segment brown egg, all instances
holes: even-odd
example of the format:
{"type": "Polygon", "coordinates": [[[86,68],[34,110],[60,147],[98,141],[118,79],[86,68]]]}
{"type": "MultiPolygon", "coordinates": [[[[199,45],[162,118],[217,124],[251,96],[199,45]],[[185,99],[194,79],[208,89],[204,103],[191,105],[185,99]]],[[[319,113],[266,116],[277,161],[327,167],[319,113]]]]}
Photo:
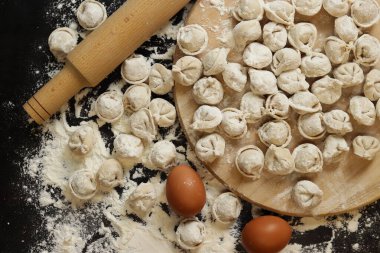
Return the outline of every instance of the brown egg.
{"type": "Polygon", "coordinates": [[[252,220],[246,224],[242,232],[242,243],[245,249],[250,253],[276,253],[282,250],[289,242],[291,238],[292,230],[288,223],[284,220],[278,217],[274,216],[262,216],[252,220]]]}
{"type": "Polygon", "coordinates": [[[190,167],[186,165],[181,165],[174,168],[170,173],[167,180],[166,187],[166,196],[170,207],[179,215],[186,217],[191,217],[195,215],[200,212],[205,204],[206,200],[206,193],[204,185],[199,175],[190,167]]]}

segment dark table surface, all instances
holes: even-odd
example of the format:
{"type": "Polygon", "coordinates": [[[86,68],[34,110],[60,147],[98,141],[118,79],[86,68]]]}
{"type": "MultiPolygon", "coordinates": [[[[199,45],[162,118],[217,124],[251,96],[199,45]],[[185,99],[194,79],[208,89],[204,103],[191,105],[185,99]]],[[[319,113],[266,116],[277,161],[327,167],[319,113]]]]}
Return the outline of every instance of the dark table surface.
{"type": "MultiPolygon", "coordinates": [[[[24,185],[34,185],[23,172],[23,166],[24,158],[30,156],[38,150],[42,134],[40,127],[27,123],[27,117],[21,106],[37,89],[43,83],[48,80],[47,74],[42,72],[38,74],[34,72],[39,66],[43,66],[52,61],[52,56],[48,53],[47,44],[47,39],[51,31],[63,22],[58,15],[50,19],[46,17],[46,7],[52,2],[48,0],[0,0],[0,123],[0,158],[1,163],[0,176],[0,252],[8,253],[19,252],[28,252],[36,242],[44,238],[45,234],[43,220],[36,206],[37,199],[32,199],[28,202],[28,191],[23,188],[24,185]]],[[[363,212],[360,221],[371,219],[374,223],[369,227],[360,225],[357,232],[350,233],[345,230],[341,230],[328,227],[320,227],[313,231],[302,233],[295,232],[292,241],[303,245],[318,244],[322,245],[330,240],[335,235],[333,242],[333,252],[361,252],[371,253],[380,252],[380,215],[380,203],[369,206],[363,212]],[[359,242],[361,250],[354,251],[351,246],[354,242],[359,242]]],[[[123,1],[103,1],[110,6],[114,6],[107,10],[110,12],[123,1]]],[[[154,44],[160,43],[165,46],[164,42],[157,39],[150,42],[154,44]]],[[[250,212],[246,211],[247,217],[241,219],[248,220],[250,212]]],[[[246,203],[247,211],[251,207],[246,203]]],[[[65,8],[62,8],[61,13],[65,12],[65,8]]],[[[323,252],[321,249],[315,252],[323,252]]],[[[140,49],[142,53],[145,49],[140,49]]]]}

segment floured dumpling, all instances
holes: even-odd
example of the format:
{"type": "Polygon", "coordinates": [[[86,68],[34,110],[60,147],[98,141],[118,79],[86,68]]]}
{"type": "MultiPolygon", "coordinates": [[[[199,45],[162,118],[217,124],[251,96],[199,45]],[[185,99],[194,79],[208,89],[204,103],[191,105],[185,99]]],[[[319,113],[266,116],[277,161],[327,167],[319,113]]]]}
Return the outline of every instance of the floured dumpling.
{"type": "Polygon", "coordinates": [[[272,1],[274,2],[269,2],[265,4],[265,9],[266,17],[270,20],[277,23],[283,24],[287,26],[290,26],[294,24],[295,9],[293,5],[292,6],[289,2],[283,1],[272,1]]]}
{"type": "Polygon", "coordinates": [[[378,119],[380,119],[380,101],[379,103],[380,100],[380,99],[379,99],[376,104],[376,114],[378,119]]]}
{"type": "Polygon", "coordinates": [[[108,123],[112,123],[117,121],[121,118],[124,113],[123,99],[121,94],[118,92],[114,91],[110,91],[102,94],[98,97],[95,103],[95,110],[98,117],[102,120],[108,123]]]}
{"type": "Polygon", "coordinates": [[[321,53],[313,53],[312,55],[304,56],[301,61],[301,69],[303,73],[304,73],[306,77],[320,77],[326,75],[331,71],[332,67],[329,58],[325,55],[321,53]]]}
{"type": "Polygon", "coordinates": [[[273,120],[275,121],[270,121],[261,126],[258,130],[258,135],[262,143],[269,147],[272,144],[278,147],[286,147],[290,142],[292,138],[291,129],[289,125],[286,121],[282,120],[273,120]]]}
{"type": "Polygon", "coordinates": [[[197,55],[203,52],[206,48],[208,44],[208,35],[205,29],[201,26],[197,24],[192,24],[180,28],[177,34],[177,44],[181,51],[187,55],[197,55]]]}
{"type": "Polygon", "coordinates": [[[176,156],[177,154],[175,145],[171,142],[166,140],[162,140],[157,142],[153,145],[153,146],[149,154],[148,158],[151,164],[157,168],[163,170],[175,165],[176,161],[176,156]]]}
{"type": "Polygon", "coordinates": [[[249,74],[250,86],[251,90],[254,94],[261,95],[269,95],[274,94],[278,92],[277,84],[277,80],[275,76],[272,72],[265,70],[258,70],[251,68],[250,68],[248,72],[249,74]]]}
{"type": "Polygon", "coordinates": [[[277,83],[279,88],[289,94],[292,95],[296,93],[301,91],[305,91],[309,89],[309,84],[306,80],[306,78],[299,68],[294,70],[284,72],[279,75],[277,79],[277,83]]]}
{"type": "Polygon", "coordinates": [[[129,113],[132,113],[137,111],[143,108],[147,108],[148,107],[151,100],[151,91],[148,85],[147,85],[143,83],[142,84],[138,84],[129,86],[127,90],[125,92],[123,98],[123,102],[125,110],[129,113]]]}
{"type": "Polygon", "coordinates": [[[205,136],[198,140],[195,147],[195,152],[197,156],[201,161],[211,163],[217,159],[218,158],[224,155],[225,147],[225,141],[224,139],[221,135],[214,133],[205,136]]]}
{"type": "Polygon", "coordinates": [[[75,48],[77,44],[78,36],[77,32],[70,28],[66,27],[62,27],[54,30],[50,35],[48,39],[49,48],[52,54],[54,55],[58,62],[64,62],[66,59],[67,54],[70,52],[75,48]]]}
{"type": "Polygon", "coordinates": [[[155,98],[150,102],[149,107],[148,107],[155,122],[159,127],[168,127],[173,126],[176,120],[176,110],[174,106],[169,102],[163,99],[159,98],[155,98]]]}
{"type": "Polygon", "coordinates": [[[204,77],[195,83],[193,87],[193,97],[196,103],[201,105],[203,104],[214,105],[218,104],[222,101],[224,93],[224,91],[221,83],[216,79],[212,77],[204,77]]]}
{"type": "Polygon", "coordinates": [[[295,167],[294,160],[289,150],[289,149],[281,147],[276,147],[275,145],[271,145],[268,149],[265,155],[265,167],[268,172],[275,175],[286,175],[291,174],[294,170],[295,167]]]}
{"type": "Polygon", "coordinates": [[[360,31],[355,24],[352,18],[346,15],[343,16],[336,19],[335,20],[334,31],[340,38],[341,39],[347,43],[354,41],[357,39],[360,31]]]}
{"type": "Polygon", "coordinates": [[[219,222],[223,223],[224,224],[228,224],[233,222],[238,218],[240,214],[242,209],[242,205],[239,198],[234,194],[230,192],[227,192],[220,194],[215,200],[212,206],[212,214],[215,219],[219,222]]]}
{"type": "Polygon", "coordinates": [[[299,14],[307,16],[313,16],[317,14],[320,10],[322,6],[322,0],[292,0],[292,2],[295,7],[295,9],[299,14]]]}
{"type": "Polygon", "coordinates": [[[156,202],[157,194],[152,183],[148,182],[146,183],[142,183],[139,185],[137,187],[132,193],[129,197],[127,202],[131,209],[139,215],[144,216],[152,209],[156,202]]]}
{"type": "Polygon", "coordinates": [[[342,40],[337,37],[333,36],[329,36],[331,37],[326,38],[324,46],[324,48],[326,55],[333,64],[340,64],[345,63],[348,61],[350,54],[352,46],[348,44],[347,44],[342,40]]]}
{"type": "Polygon", "coordinates": [[[238,150],[235,160],[235,165],[238,171],[244,176],[253,180],[258,180],[261,176],[262,170],[264,166],[264,155],[260,148],[256,146],[252,145],[248,145],[238,150]]]}
{"type": "Polygon", "coordinates": [[[349,12],[350,6],[350,1],[348,0],[323,0],[323,7],[331,16],[336,17],[340,17],[345,15],[349,12]]]}
{"type": "Polygon", "coordinates": [[[190,126],[190,128],[199,131],[210,133],[214,132],[215,130],[219,125],[222,121],[222,113],[219,108],[218,108],[214,106],[203,105],[199,107],[198,107],[193,116],[193,122],[190,126]]]}
{"type": "Polygon", "coordinates": [[[223,134],[227,137],[233,139],[238,139],[243,138],[245,134],[246,134],[248,129],[246,120],[243,112],[235,108],[226,108],[222,110],[222,121],[219,127],[223,134]]]}
{"type": "Polygon", "coordinates": [[[151,141],[155,139],[156,137],[157,131],[155,122],[151,113],[149,109],[143,108],[136,112],[131,115],[129,119],[131,132],[136,136],[142,139],[147,141],[151,141]]]}
{"type": "Polygon", "coordinates": [[[227,64],[227,57],[230,50],[231,49],[225,48],[215,48],[210,51],[204,55],[202,59],[203,67],[203,72],[205,76],[215,75],[219,74],[223,72],[227,64]]]}
{"type": "Polygon", "coordinates": [[[224,84],[233,90],[237,92],[242,92],[246,86],[248,77],[247,76],[247,68],[238,63],[228,63],[222,73],[224,84]]]}
{"type": "Polygon", "coordinates": [[[372,69],[367,75],[365,81],[363,91],[364,89],[364,93],[367,98],[372,101],[376,101],[380,99],[380,70],[376,69],[372,69]]]}
{"type": "Polygon", "coordinates": [[[169,93],[172,89],[174,85],[173,77],[171,71],[167,69],[164,65],[156,63],[152,67],[151,72],[149,76],[149,86],[152,92],[159,95],[163,95],[169,93]]]}
{"type": "Polygon", "coordinates": [[[307,143],[299,145],[295,148],[292,154],[293,157],[295,162],[295,171],[301,173],[314,173],[321,172],[323,168],[323,157],[322,153],[319,149],[318,147],[313,144],[307,143]]]}
{"type": "Polygon", "coordinates": [[[379,40],[375,37],[368,34],[364,34],[355,41],[354,47],[353,49],[356,62],[364,66],[369,67],[374,66],[379,62],[380,56],[380,44],[379,40]]]}
{"type": "Polygon", "coordinates": [[[316,139],[320,139],[324,136],[326,132],[326,128],[323,121],[323,113],[321,112],[317,112],[315,113],[305,114],[300,116],[298,120],[298,129],[300,133],[304,138],[312,140],[316,139]]]}
{"type": "Polygon", "coordinates": [[[265,107],[265,112],[272,117],[276,119],[285,119],[289,117],[290,108],[289,101],[286,95],[281,92],[278,92],[278,93],[271,95],[268,96],[266,100],[265,107]]]}
{"type": "Polygon", "coordinates": [[[322,110],[322,107],[320,102],[318,98],[313,94],[308,91],[302,91],[295,93],[289,100],[290,106],[299,114],[304,115],[302,114],[317,112],[322,110]]]}
{"type": "Polygon", "coordinates": [[[132,56],[124,61],[121,67],[121,75],[124,80],[128,83],[135,84],[140,84],[144,82],[148,79],[151,70],[151,66],[146,57],[140,55],[132,55],[132,56]]]}
{"type": "Polygon", "coordinates": [[[270,65],[272,61],[272,53],[270,49],[262,44],[261,43],[253,42],[246,47],[243,54],[243,60],[245,64],[249,66],[257,69],[261,69],[266,67],[270,65]]]}
{"type": "Polygon", "coordinates": [[[235,48],[233,49],[239,52],[243,51],[247,44],[257,40],[260,38],[262,33],[261,28],[259,21],[255,20],[251,20],[247,21],[242,21],[237,24],[233,29],[233,33],[235,44],[235,48]]]}
{"type": "Polygon", "coordinates": [[[380,16],[380,8],[378,2],[375,0],[356,0],[352,2],[351,9],[351,16],[356,24],[360,27],[366,28],[370,27],[375,24],[379,20],[380,16]]]}
{"type": "Polygon", "coordinates": [[[375,124],[376,114],[375,106],[374,105],[368,98],[361,96],[355,96],[350,99],[349,110],[349,111],[353,117],[359,124],[367,126],[371,126],[375,124]]]}
{"type": "Polygon", "coordinates": [[[180,246],[184,249],[189,249],[189,250],[198,248],[204,241],[206,238],[206,230],[205,225],[196,218],[187,218],[183,220],[182,220],[179,225],[176,232],[177,241],[180,246]]]}
{"type": "Polygon", "coordinates": [[[337,79],[334,79],[328,76],[324,76],[324,77],[314,82],[311,87],[311,92],[318,98],[321,103],[330,105],[333,104],[339,100],[342,94],[342,87],[343,83],[337,79]]]}
{"type": "Polygon", "coordinates": [[[334,77],[342,82],[342,88],[345,88],[359,85],[363,83],[364,79],[364,74],[362,69],[357,63],[353,62],[349,62],[344,64],[343,64],[338,67],[333,71],[334,77]]]}
{"type": "Polygon", "coordinates": [[[265,100],[264,98],[254,94],[252,92],[248,92],[243,95],[240,105],[240,110],[244,113],[246,121],[249,123],[254,123],[260,120],[265,114],[265,108],[264,106],[265,100]]]}
{"type": "Polygon", "coordinates": [[[91,152],[96,142],[95,135],[93,128],[87,124],[83,124],[70,136],[68,144],[69,148],[74,154],[82,156],[87,154],[91,152]]]}
{"type": "Polygon", "coordinates": [[[301,56],[300,52],[294,49],[290,48],[285,48],[278,50],[273,56],[273,61],[271,67],[271,69],[275,75],[279,75],[284,72],[296,69],[300,66],[301,62],[301,56]]]}
{"type": "MultiPolygon", "coordinates": [[[[304,53],[308,53],[312,52],[315,43],[317,39],[317,34],[318,36],[317,30],[314,24],[310,23],[302,22],[300,22],[289,28],[288,35],[288,39],[290,44],[296,49],[304,53]]],[[[301,0],[304,1],[306,0],[301,0]]]]}
{"type": "Polygon", "coordinates": [[[272,52],[275,52],[285,47],[287,42],[287,31],[285,27],[281,24],[280,24],[273,22],[267,22],[263,27],[263,41],[264,45],[268,47],[272,52]]]}
{"type": "Polygon", "coordinates": [[[190,86],[194,84],[195,82],[199,80],[203,72],[203,67],[202,63],[199,59],[192,56],[185,56],[181,58],[173,65],[172,70],[173,78],[175,82],[180,84],[184,86],[190,86]]]}
{"type": "Polygon", "coordinates": [[[114,148],[115,154],[118,159],[124,160],[138,160],[140,159],[144,149],[144,147],[143,143],[141,139],[133,135],[129,134],[119,134],[115,139],[113,145],[114,143],[114,148]]]}
{"type": "Polygon", "coordinates": [[[97,182],[99,186],[99,189],[106,192],[110,191],[114,188],[124,183],[124,177],[122,165],[116,160],[114,159],[108,159],[103,162],[98,171],[96,176],[97,182]]]}
{"type": "Polygon", "coordinates": [[[333,163],[338,162],[342,160],[344,156],[344,154],[348,152],[350,148],[347,142],[343,137],[335,135],[329,135],[325,140],[323,152],[323,157],[325,162],[328,163],[333,163]]]}
{"type": "Polygon", "coordinates": [[[233,15],[235,19],[239,21],[246,20],[255,20],[259,21],[263,18],[264,10],[264,2],[261,0],[239,0],[232,12],[233,15]]]}
{"type": "Polygon", "coordinates": [[[88,200],[95,196],[95,195],[97,191],[97,185],[95,175],[92,171],[86,170],[78,170],[73,173],[69,179],[69,190],[70,188],[72,194],[78,199],[83,200],[88,200]]]}
{"type": "Polygon", "coordinates": [[[369,160],[373,160],[380,149],[380,144],[379,140],[375,137],[371,136],[367,136],[363,135],[364,136],[357,136],[352,142],[354,154],[364,159],[369,160]]]}
{"type": "Polygon", "coordinates": [[[316,206],[320,204],[322,200],[323,195],[323,191],[314,183],[310,181],[306,180],[304,180],[297,182],[297,183],[293,188],[292,193],[292,197],[294,201],[295,201],[297,205],[305,209],[311,208],[316,206]]]}
{"type": "Polygon", "coordinates": [[[334,109],[323,114],[323,121],[326,127],[327,132],[333,134],[341,135],[345,135],[345,134],[353,131],[353,127],[350,121],[350,118],[348,114],[342,110],[334,109]]]}
{"type": "Polygon", "coordinates": [[[107,13],[105,8],[103,4],[97,1],[90,0],[86,0],[81,3],[78,8],[77,11],[76,15],[79,23],[84,29],[89,30],[94,30],[100,26],[106,19],[107,17],[107,13]]]}

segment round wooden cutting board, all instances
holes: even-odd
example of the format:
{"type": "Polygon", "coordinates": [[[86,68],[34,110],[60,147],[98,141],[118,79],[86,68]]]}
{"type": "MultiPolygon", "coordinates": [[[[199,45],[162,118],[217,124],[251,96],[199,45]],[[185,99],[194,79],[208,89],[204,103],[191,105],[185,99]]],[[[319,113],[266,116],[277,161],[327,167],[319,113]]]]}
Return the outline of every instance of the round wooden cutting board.
{"type": "MultiPolygon", "coordinates": [[[[262,177],[255,181],[243,177],[237,170],[234,164],[235,157],[237,150],[246,145],[258,145],[265,153],[266,147],[258,140],[257,130],[263,123],[271,119],[266,117],[262,122],[255,124],[250,124],[248,133],[243,139],[237,140],[226,139],[226,148],[224,156],[210,164],[205,164],[212,174],[233,192],[250,202],[266,209],[282,214],[296,216],[310,216],[331,215],[346,212],[366,205],[380,198],[380,154],[372,161],[363,160],[353,154],[352,149],[340,164],[324,165],[324,171],[315,175],[294,173],[287,176],[275,176],[263,171],[262,177]],[[307,179],[316,183],[324,191],[323,200],[319,206],[309,210],[305,210],[297,206],[290,197],[292,188],[300,179],[307,179]]],[[[199,0],[194,6],[188,16],[187,24],[199,24],[207,30],[209,37],[208,50],[218,47],[232,47],[231,30],[237,22],[230,15],[228,9],[235,5],[238,0],[224,0],[224,7],[218,4],[223,1],[199,0]]],[[[203,134],[190,129],[194,112],[198,107],[192,96],[192,88],[175,84],[175,99],[180,121],[183,129],[191,146],[194,147],[197,141],[203,134]]],[[[325,37],[333,33],[333,18],[322,9],[318,15],[311,18],[307,17],[296,16],[296,22],[305,21],[314,23],[317,27],[319,33],[316,48],[320,48],[325,37]]],[[[293,111],[291,117],[286,120],[292,127],[293,140],[289,147],[291,151],[300,143],[310,142],[316,144],[322,151],[324,139],[314,142],[306,140],[299,135],[296,122],[297,116],[293,111]]],[[[356,124],[351,117],[354,128],[354,132],[344,136],[350,145],[353,138],[360,134],[369,134],[380,138],[380,121],[376,120],[376,127],[364,127],[356,124]]],[[[344,89],[342,98],[335,104],[331,106],[323,105],[323,111],[327,111],[333,108],[339,108],[347,111],[349,98],[353,95],[361,93],[361,87],[344,89]]],[[[240,100],[243,94],[249,90],[248,85],[245,92],[238,93],[225,89],[225,95],[223,101],[217,106],[221,108],[232,107],[239,108],[240,100]]],[[[369,32],[380,39],[380,25],[378,24],[369,32]]],[[[240,62],[240,56],[232,52],[229,56],[229,61],[240,62]]],[[[178,49],[174,58],[178,60],[182,55],[178,49]]],[[[216,77],[222,82],[221,76],[216,77]]],[[[203,54],[197,56],[202,59],[203,54]]],[[[265,23],[264,19],[261,24],[265,23]]]]}

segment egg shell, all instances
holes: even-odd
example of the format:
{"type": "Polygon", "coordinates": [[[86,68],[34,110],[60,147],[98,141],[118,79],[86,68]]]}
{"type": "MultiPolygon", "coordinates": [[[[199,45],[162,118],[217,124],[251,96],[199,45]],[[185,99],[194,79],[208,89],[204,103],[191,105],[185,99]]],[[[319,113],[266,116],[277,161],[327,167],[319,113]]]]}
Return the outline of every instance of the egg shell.
{"type": "Polygon", "coordinates": [[[195,215],[200,212],[205,204],[206,200],[206,193],[204,185],[199,175],[190,167],[186,165],[181,165],[174,168],[170,173],[167,179],[166,188],[166,195],[169,205],[174,212],[184,217],[191,217],[195,215]]]}
{"type": "Polygon", "coordinates": [[[282,250],[289,242],[291,238],[292,230],[288,223],[284,220],[278,217],[274,216],[262,216],[252,220],[246,224],[242,232],[242,243],[244,247],[248,253],[276,253],[282,250]]]}

